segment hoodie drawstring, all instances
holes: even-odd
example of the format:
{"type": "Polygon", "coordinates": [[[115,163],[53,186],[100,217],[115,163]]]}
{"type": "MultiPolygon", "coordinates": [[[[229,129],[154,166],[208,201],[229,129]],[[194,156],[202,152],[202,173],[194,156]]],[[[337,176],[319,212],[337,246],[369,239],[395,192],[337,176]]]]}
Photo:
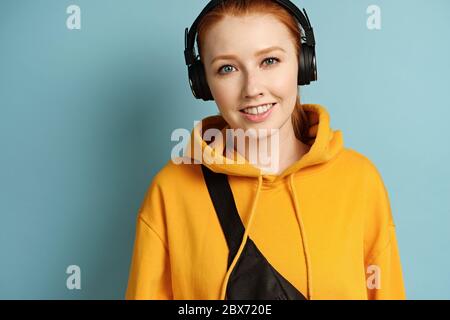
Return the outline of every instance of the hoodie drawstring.
{"type": "MultiPolygon", "coordinates": [[[[258,178],[258,184],[255,197],[253,201],[249,218],[248,223],[245,229],[244,235],[240,246],[226,274],[224,281],[222,285],[220,299],[224,300],[226,296],[226,290],[228,281],[232,271],[234,268],[246,244],[256,210],[256,206],[259,197],[262,184],[262,178],[261,174],[258,178]]],[[[307,242],[302,220],[301,220],[300,216],[300,212],[294,184],[293,180],[294,176],[294,173],[289,176],[289,181],[291,193],[292,197],[293,197],[294,207],[296,215],[300,229],[303,247],[304,257],[306,262],[307,276],[307,292],[308,299],[311,299],[312,284],[311,277],[310,257],[309,256],[307,242]]]]}
{"type": "Polygon", "coordinates": [[[302,220],[300,216],[300,212],[294,184],[294,172],[289,177],[289,182],[291,189],[291,194],[293,197],[295,211],[298,222],[300,229],[303,247],[303,250],[306,263],[307,275],[307,283],[308,299],[311,299],[312,285],[311,274],[310,259],[308,251],[307,241],[302,220]]]}
{"type": "Polygon", "coordinates": [[[262,177],[260,174],[258,177],[258,184],[256,192],[250,213],[249,219],[247,224],[241,244],[227,272],[222,286],[220,300],[224,300],[226,295],[226,291],[228,280],[245,246],[252,223],[254,215],[256,211],[256,206],[259,196],[262,184],[262,177]]]}

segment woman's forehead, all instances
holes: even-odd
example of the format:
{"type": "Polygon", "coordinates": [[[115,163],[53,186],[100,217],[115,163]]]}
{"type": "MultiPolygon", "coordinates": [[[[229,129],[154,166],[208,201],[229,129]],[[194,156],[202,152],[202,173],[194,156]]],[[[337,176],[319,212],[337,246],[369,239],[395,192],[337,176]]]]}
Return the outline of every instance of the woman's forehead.
{"type": "Polygon", "coordinates": [[[205,32],[215,38],[218,37],[223,38],[246,37],[255,35],[272,34],[276,33],[281,34],[288,33],[287,27],[278,19],[275,16],[266,14],[265,15],[261,15],[251,14],[253,15],[237,16],[232,16],[228,15],[212,25],[210,29],[205,32]]]}
{"type": "Polygon", "coordinates": [[[227,16],[211,28],[205,35],[205,42],[203,46],[205,50],[205,55],[212,59],[219,55],[226,55],[245,54],[254,55],[259,51],[271,47],[280,47],[286,52],[290,50],[289,46],[293,46],[289,31],[285,25],[272,16],[262,15],[260,16],[253,16],[235,17],[227,16]]]}

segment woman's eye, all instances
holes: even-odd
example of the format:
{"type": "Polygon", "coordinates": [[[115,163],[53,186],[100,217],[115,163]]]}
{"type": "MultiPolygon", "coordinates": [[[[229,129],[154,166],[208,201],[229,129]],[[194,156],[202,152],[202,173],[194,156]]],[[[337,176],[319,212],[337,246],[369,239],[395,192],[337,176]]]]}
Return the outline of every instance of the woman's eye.
{"type": "MultiPolygon", "coordinates": [[[[276,61],[278,64],[279,60],[279,59],[275,57],[269,57],[268,59],[267,57],[264,61],[264,62],[266,61],[273,60],[271,61],[276,61]]],[[[270,63],[272,64],[268,64],[271,65],[276,63],[270,63]]]]}
{"type": "MultiPolygon", "coordinates": [[[[278,63],[280,60],[278,58],[274,57],[269,57],[265,59],[264,58],[263,62],[270,61],[273,63],[268,63],[269,66],[278,63]],[[275,62],[277,63],[273,62],[274,61],[277,61],[275,62]]],[[[228,68],[234,68],[233,66],[229,65],[225,65],[219,68],[219,74],[224,75],[230,73],[225,71],[228,68]],[[220,72],[223,71],[225,72],[220,72]]]]}
{"type": "MultiPolygon", "coordinates": [[[[229,67],[233,68],[231,67],[233,66],[228,65],[221,67],[219,70],[219,74],[220,72],[220,71],[225,70],[227,68],[231,68],[229,67]]],[[[229,72],[225,72],[225,74],[227,73],[229,72]]]]}

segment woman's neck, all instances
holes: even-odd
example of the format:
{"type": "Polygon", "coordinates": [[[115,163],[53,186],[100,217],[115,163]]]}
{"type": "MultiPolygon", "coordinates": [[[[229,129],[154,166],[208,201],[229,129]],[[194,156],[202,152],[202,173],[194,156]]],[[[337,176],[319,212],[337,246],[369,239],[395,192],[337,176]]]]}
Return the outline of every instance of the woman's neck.
{"type": "Polygon", "coordinates": [[[252,143],[251,143],[249,138],[246,137],[244,146],[245,150],[239,144],[235,145],[235,150],[255,166],[259,168],[264,172],[268,174],[278,175],[291,165],[299,160],[309,151],[310,147],[296,138],[292,124],[291,118],[289,118],[276,133],[259,138],[252,143]]]}

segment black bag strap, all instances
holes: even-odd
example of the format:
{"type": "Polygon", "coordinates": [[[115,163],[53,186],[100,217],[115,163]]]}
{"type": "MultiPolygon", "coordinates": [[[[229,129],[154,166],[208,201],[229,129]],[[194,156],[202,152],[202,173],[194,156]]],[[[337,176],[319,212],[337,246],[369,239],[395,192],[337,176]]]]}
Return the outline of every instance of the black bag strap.
{"type": "MultiPolygon", "coordinates": [[[[237,266],[240,266],[231,273],[227,289],[227,299],[264,299],[287,300],[304,300],[306,299],[301,292],[297,290],[294,286],[272,267],[250,238],[249,238],[237,266]],[[252,276],[243,277],[242,274],[247,274],[250,272],[252,276]]],[[[202,164],[201,165],[204,179],[227,242],[229,250],[228,263],[228,269],[238,251],[240,245],[245,231],[245,227],[240,218],[229,183],[227,175],[214,172],[202,164]]]]}
{"type": "Polygon", "coordinates": [[[236,207],[234,198],[228,180],[228,175],[214,172],[202,164],[201,165],[203,174],[207,187],[209,193],[226,239],[229,250],[228,265],[229,268],[239,249],[245,231],[245,227],[241,220],[236,207]]]}

